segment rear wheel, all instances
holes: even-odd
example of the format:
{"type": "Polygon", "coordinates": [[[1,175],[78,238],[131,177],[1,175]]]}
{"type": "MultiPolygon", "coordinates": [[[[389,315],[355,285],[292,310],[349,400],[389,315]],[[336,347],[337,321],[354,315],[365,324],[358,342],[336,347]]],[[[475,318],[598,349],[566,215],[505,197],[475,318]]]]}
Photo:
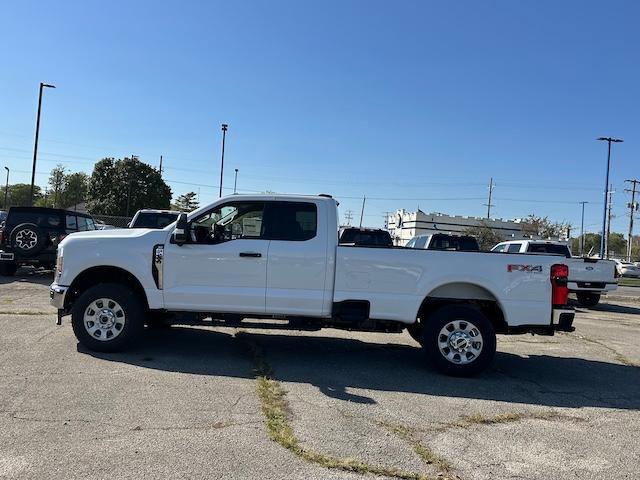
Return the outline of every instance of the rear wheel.
{"type": "Polygon", "coordinates": [[[440,308],[434,312],[428,317],[423,329],[422,345],[431,361],[440,372],[454,376],[469,376],[474,375],[486,369],[495,356],[496,346],[496,336],[493,326],[487,317],[481,312],[473,307],[462,305],[448,305],[440,308]]]}
{"type": "Polygon", "coordinates": [[[131,290],[122,285],[105,283],[94,286],[85,291],[74,303],[72,310],[72,326],[77,339],[84,346],[91,350],[105,352],[110,352],[122,350],[134,343],[140,336],[144,327],[144,310],[141,302],[131,290]]]}
{"type": "Polygon", "coordinates": [[[4,262],[0,262],[0,275],[5,276],[14,276],[18,268],[18,265],[14,262],[6,262],[2,261],[4,262]]]}
{"type": "Polygon", "coordinates": [[[600,294],[589,292],[577,292],[576,294],[578,302],[581,306],[588,307],[594,307],[599,303],[601,296],[600,294]]]}

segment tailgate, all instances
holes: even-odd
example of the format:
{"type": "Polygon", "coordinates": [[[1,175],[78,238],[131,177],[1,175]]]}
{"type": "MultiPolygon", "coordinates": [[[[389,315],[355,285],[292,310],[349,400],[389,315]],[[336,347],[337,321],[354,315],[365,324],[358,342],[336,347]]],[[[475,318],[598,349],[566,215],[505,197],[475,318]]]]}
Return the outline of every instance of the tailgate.
{"type": "Polygon", "coordinates": [[[607,260],[583,258],[573,258],[569,260],[569,282],[576,282],[603,283],[615,283],[615,264],[612,260],[607,260]]]}

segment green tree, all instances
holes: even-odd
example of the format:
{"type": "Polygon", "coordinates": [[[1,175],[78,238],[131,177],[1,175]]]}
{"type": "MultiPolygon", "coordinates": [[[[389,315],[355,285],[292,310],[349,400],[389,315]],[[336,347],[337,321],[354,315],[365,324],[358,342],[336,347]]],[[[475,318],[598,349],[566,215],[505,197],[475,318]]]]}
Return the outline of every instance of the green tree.
{"type": "Polygon", "coordinates": [[[194,192],[188,192],[188,193],[178,196],[175,202],[172,207],[175,210],[186,212],[190,212],[198,208],[199,204],[196,198],[197,194],[194,192]]]}
{"type": "Polygon", "coordinates": [[[90,212],[97,214],[123,216],[131,216],[139,209],[146,208],[169,209],[171,197],[171,189],[162,179],[159,171],[135,158],[127,158],[121,159],[105,158],[95,164],[89,183],[87,195],[87,205],[90,212]]]}
{"type": "Polygon", "coordinates": [[[613,232],[609,235],[608,244],[608,248],[609,252],[618,256],[626,256],[627,252],[627,242],[622,233],[613,232]]]}
{"type": "Polygon", "coordinates": [[[77,172],[67,175],[66,175],[61,205],[62,208],[66,208],[86,201],[86,197],[88,189],[89,177],[85,172],[77,172]]]}
{"type": "Polygon", "coordinates": [[[552,238],[567,235],[572,226],[567,222],[553,222],[547,217],[539,217],[531,213],[522,223],[522,229],[525,234],[532,236],[537,236],[541,238],[552,238]]]}
{"type": "MultiPolygon", "coordinates": [[[[9,185],[7,201],[8,205],[4,205],[4,197],[5,187],[3,186],[0,190],[0,200],[3,209],[12,206],[29,206],[30,188],[31,188],[30,184],[20,184],[9,185]]],[[[40,186],[34,185],[34,204],[36,204],[42,197],[40,186]]]]}
{"type": "Polygon", "coordinates": [[[62,200],[66,179],[66,168],[62,165],[58,164],[51,172],[49,177],[48,184],[50,188],[51,196],[51,206],[57,208],[61,207],[62,200]]]}
{"type": "Polygon", "coordinates": [[[504,240],[503,238],[486,223],[482,222],[479,226],[468,227],[465,231],[465,234],[470,235],[476,238],[481,250],[486,251],[490,250],[494,246],[504,240]]]}
{"type": "MultiPolygon", "coordinates": [[[[583,255],[587,256],[592,255],[598,255],[600,247],[601,235],[593,233],[586,233],[585,235],[584,248],[583,255]]],[[[571,239],[571,248],[572,254],[576,255],[580,255],[580,237],[576,237],[571,239]]]]}

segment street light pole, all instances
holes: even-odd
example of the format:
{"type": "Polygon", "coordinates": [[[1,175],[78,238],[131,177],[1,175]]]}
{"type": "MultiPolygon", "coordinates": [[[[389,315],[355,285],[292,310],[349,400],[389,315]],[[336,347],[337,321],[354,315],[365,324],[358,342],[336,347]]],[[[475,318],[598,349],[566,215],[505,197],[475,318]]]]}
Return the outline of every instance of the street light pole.
{"type": "Polygon", "coordinates": [[[234,194],[238,193],[237,192],[237,188],[236,190],[237,184],[238,169],[236,167],[235,169],[234,187],[234,194]]]}
{"type": "Polygon", "coordinates": [[[604,204],[602,229],[602,233],[600,245],[600,257],[602,260],[605,256],[605,246],[606,244],[605,239],[607,227],[607,214],[609,198],[609,176],[610,170],[611,148],[611,143],[622,143],[624,140],[610,137],[600,137],[596,140],[603,141],[607,141],[608,143],[607,167],[606,172],[604,195],[604,204]]]}
{"type": "Polygon", "coordinates": [[[578,202],[582,205],[581,224],[581,228],[580,249],[580,256],[583,256],[584,248],[584,239],[585,241],[584,232],[584,218],[585,204],[590,203],[586,201],[581,201],[583,202],[578,202]]]}
{"type": "Polygon", "coordinates": [[[37,115],[35,137],[33,157],[32,174],[30,192],[30,198],[29,205],[32,206],[33,204],[34,189],[36,168],[37,154],[40,120],[43,89],[46,88],[56,88],[55,86],[50,84],[46,84],[41,82],[39,86],[39,94],[37,115]]]}
{"type": "Polygon", "coordinates": [[[6,181],[4,199],[4,206],[5,210],[8,210],[8,194],[9,176],[10,170],[7,166],[4,167],[7,172],[6,177],[6,181]]]}
{"type": "Polygon", "coordinates": [[[227,129],[228,129],[228,125],[226,124],[222,124],[221,127],[223,133],[222,144],[221,166],[220,177],[219,193],[219,197],[223,197],[222,196],[223,176],[224,162],[225,142],[227,129]]]}

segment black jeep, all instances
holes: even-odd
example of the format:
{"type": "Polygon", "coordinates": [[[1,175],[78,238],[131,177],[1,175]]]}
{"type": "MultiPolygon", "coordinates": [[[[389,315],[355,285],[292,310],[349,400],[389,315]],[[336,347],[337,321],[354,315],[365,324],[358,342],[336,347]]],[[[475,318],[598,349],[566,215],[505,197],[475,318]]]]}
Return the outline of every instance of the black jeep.
{"type": "Polygon", "coordinates": [[[64,237],[71,233],[96,229],[93,218],[87,214],[59,209],[39,207],[11,207],[3,224],[0,224],[0,275],[13,276],[20,265],[30,265],[41,266],[51,270],[55,266],[57,246],[64,237]]]}

